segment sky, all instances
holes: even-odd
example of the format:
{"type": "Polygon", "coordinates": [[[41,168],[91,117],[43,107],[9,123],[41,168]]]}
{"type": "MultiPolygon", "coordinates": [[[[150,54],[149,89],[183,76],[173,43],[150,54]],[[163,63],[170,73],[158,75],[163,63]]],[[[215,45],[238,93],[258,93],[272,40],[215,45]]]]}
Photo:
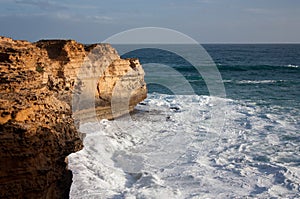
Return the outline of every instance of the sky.
{"type": "Polygon", "coordinates": [[[83,43],[93,43],[100,42],[115,34],[132,28],[149,27],[158,27],[174,29],[183,33],[191,37],[200,43],[300,43],[300,0],[153,0],[149,1],[143,0],[60,0],[0,0],[0,35],[23,40],[36,41],[40,39],[54,39],[52,38],[74,39],[83,43]]]}

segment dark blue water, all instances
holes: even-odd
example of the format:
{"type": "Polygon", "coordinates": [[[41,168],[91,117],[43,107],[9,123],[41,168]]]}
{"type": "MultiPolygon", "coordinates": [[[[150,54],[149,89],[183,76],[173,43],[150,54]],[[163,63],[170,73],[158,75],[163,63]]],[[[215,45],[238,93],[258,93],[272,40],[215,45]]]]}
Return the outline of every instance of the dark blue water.
{"type": "Polygon", "coordinates": [[[224,80],[231,80],[225,83],[226,90],[228,98],[243,99],[250,99],[266,101],[271,101],[274,103],[281,103],[290,104],[295,106],[299,106],[300,92],[300,45],[276,45],[208,45],[204,46],[215,62],[218,66],[224,80]]]}
{"type": "MultiPolygon", "coordinates": [[[[227,98],[254,102],[259,105],[267,106],[272,105],[276,105],[290,109],[300,109],[300,45],[294,44],[221,44],[207,44],[203,46],[215,63],[222,77],[226,92],[227,98]]],[[[144,48],[124,54],[122,58],[133,57],[137,57],[142,64],[153,63],[157,63],[167,65],[173,68],[182,74],[189,82],[197,95],[209,95],[206,84],[199,72],[186,60],[172,52],[151,48],[144,48]]],[[[154,92],[172,94],[170,90],[161,85],[153,84],[148,84],[148,89],[150,93],[154,92]]],[[[177,48],[181,48],[192,56],[198,56],[194,52],[192,46],[184,45],[178,45],[177,48]]]]}

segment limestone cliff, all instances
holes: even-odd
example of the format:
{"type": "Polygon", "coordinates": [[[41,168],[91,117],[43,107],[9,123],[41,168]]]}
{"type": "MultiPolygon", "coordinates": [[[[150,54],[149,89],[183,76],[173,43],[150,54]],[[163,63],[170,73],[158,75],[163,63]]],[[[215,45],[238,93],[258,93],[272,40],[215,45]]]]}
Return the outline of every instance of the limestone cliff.
{"type": "Polygon", "coordinates": [[[136,104],[145,98],[147,93],[144,78],[144,73],[138,61],[134,59],[123,60],[109,44],[84,45],[71,40],[42,40],[35,43],[24,41],[16,41],[9,38],[0,37],[0,159],[0,198],[67,198],[72,180],[72,173],[67,170],[67,163],[66,156],[83,148],[82,143],[73,118],[79,117],[80,121],[90,117],[88,113],[93,109],[98,118],[113,118],[133,109],[136,104]],[[111,108],[113,99],[117,99],[117,109],[112,113],[111,108]]]}

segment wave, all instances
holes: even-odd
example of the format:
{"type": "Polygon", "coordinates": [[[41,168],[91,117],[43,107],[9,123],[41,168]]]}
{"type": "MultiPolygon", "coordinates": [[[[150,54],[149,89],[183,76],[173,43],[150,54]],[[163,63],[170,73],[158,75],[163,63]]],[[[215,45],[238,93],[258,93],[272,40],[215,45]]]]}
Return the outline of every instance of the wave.
{"type": "Polygon", "coordinates": [[[290,65],[286,65],[286,67],[293,68],[299,68],[299,66],[298,65],[288,64],[290,65]]]}
{"type": "Polygon", "coordinates": [[[241,81],[236,81],[236,84],[270,84],[275,83],[284,82],[284,80],[239,80],[241,81]]]}
{"type": "MultiPolygon", "coordinates": [[[[300,67],[299,66],[294,64],[280,65],[246,65],[224,64],[216,63],[216,67],[221,71],[248,71],[253,70],[251,71],[265,70],[269,71],[282,70],[293,70],[297,69],[297,71],[300,67]]],[[[177,65],[175,66],[171,66],[175,69],[181,72],[184,72],[193,73],[197,72],[197,69],[191,65],[177,65]]],[[[210,67],[208,66],[204,66],[204,65],[199,68],[204,71],[210,67]]]]}
{"type": "Polygon", "coordinates": [[[136,107],[136,112],[130,116],[131,120],[120,118],[111,121],[103,120],[98,123],[91,123],[81,124],[80,131],[87,134],[84,140],[84,149],[68,156],[69,167],[73,172],[73,181],[69,198],[136,198],[193,198],[197,197],[218,198],[222,196],[231,196],[231,198],[245,198],[249,197],[262,198],[279,198],[283,195],[295,198],[299,195],[299,148],[298,130],[299,124],[291,121],[299,121],[299,115],[294,116],[288,111],[283,113],[273,106],[261,107],[254,104],[248,104],[243,101],[226,99],[209,96],[182,96],[151,94],[144,102],[136,107]],[[220,124],[224,128],[217,128],[220,124]]]}
{"type": "Polygon", "coordinates": [[[286,81],[284,80],[224,80],[221,82],[226,83],[241,84],[268,84],[281,83],[286,81]]]}
{"type": "Polygon", "coordinates": [[[300,66],[291,64],[287,65],[252,65],[226,65],[218,64],[217,66],[220,71],[241,71],[258,70],[274,70],[291,69],[295,69],[300,68],[298,67],[300,66]]]}
{"type": "Polygon", "coordinates": [[[231,83],[235,81],[232,80],[223,80],[223,83],[231,83]]]}

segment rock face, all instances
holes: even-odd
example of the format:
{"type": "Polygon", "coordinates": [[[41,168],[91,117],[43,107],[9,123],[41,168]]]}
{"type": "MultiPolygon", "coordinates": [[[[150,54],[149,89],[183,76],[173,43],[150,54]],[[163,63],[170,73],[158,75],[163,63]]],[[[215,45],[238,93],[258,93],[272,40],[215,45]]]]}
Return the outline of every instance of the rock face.
{"type": "Polygon", "coordinates": [[[144,81],[144,72],[141,65],[137,59],[122,59],[118,58],[111,62],[106,62],[111,64],[101,67],[106,69],[95,73],[102,74],[97,76],[97,78],[93,77],[94,73],[87,78],[83,75],[79,75],[80,79],[79,83],[84,85],[80,91],[77,90],[76,95],[73,99],[73,103],[74,117],[81,122],[93,121],[96,119],[112,119],[125,114],[133,110],[137,103],[143,100],[147,97],[147,92],[146,85],[144,81]]]}
{"type": "Polygon", "coordinates": [[[99,118],[113,118],[132,110],[135,105],[146,97],[147,90],[144,80],[144,73],[137,59],[123,60],[109,44],[90,45],[86,46],[71,40],[42,40],[35,43],[24,41],[15,41],[9,38],[0,37],[0,158],[0,198],[68,198],[69,191],[72,180],[72,174],[67,168],[67,162],[66,158],[69,154],[80,150],[83,146],[73,118],[78,118],[81,122],[87,118],[91,117],[90,110],[99,118]],[[111,109],[112,105],[116,108],[111,109]]]}
{"type": "Polygon", "coordinates": [[[138,103],[146,98],[146,86],[143,78],[139,78],[144,76],[144,72],[138,60],[139,59],[125,59],[127,60],[118,59],[113,62],[104,72],[97,84],[97,94],[99,97],[96,101],[96,107],[98,107],[96,110],[98,117],[114,118],[133,110],[137,103],[138,103]],[[104,116],[101,113],[102,107],[112,107],[108,108],[109,112],[108,115],[104,116]]]}

